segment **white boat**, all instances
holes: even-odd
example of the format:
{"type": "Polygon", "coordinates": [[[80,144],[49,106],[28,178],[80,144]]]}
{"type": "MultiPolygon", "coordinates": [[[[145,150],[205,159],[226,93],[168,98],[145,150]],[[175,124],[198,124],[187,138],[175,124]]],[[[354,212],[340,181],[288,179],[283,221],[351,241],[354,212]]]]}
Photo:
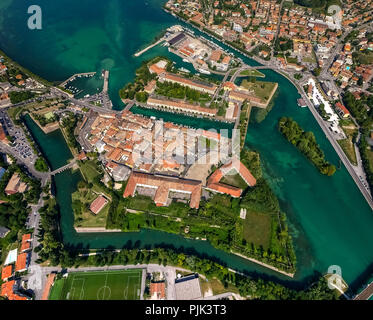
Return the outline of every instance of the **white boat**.
{"type": "Polygon", "coordinates": [[[190,61],[188,61],[188,60],[184,58],[183,61],[183,62],[190,63],[190,61]]]}
{"type": "Polygon", "coordinates": [[[183,72],[189,73],[191,72],[187,69],[182,67],[183,68],[179,68],[179,70],[183,72]]]}
{"type": "Polygon", "coordinates": [[[209,75],[211,74],[211,72],[207,70],[201,68],[199,69],[198,70],[198,71],[204,74],[209,75]]]}

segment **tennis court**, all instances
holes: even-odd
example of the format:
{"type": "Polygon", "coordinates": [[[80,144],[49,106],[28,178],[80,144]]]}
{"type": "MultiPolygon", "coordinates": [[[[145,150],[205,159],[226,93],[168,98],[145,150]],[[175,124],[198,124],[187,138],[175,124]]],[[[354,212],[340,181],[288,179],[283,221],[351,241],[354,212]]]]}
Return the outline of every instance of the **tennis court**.
{"type": "Polygon", "coordinates": [[[54,285],[50,297],[51,300],[139,300],[140,296],[142,275],[142,269],[134,269],[132,270],[104,271],[88,272],[82,272],[70,273],[67,278],[59,279],[54,285]]]}

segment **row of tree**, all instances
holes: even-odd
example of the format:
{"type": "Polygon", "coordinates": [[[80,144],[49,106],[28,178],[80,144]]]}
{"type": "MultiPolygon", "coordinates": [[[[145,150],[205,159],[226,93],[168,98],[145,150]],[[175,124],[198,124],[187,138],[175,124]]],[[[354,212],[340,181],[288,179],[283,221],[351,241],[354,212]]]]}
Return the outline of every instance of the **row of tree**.
{"type": "Polygon", "coordinates": [[[306,132],[300,127],[298,123],[291,118],[282,117],[279,121],[278,126],[280,131],[288,141],[292,143],[300,151],[317,167],[320,172],[325,175],[332,176],[336,171],[336,167],[325,160],[325,156],[323,152],[317,142],[313,132],[306,132]]]}
{"type": "Polygon", "coordinates": [[[202,93],[198,91],[185,86],[183,86],[177,83],[165,82],[162,83],[158,81],[157,84],[156,92],[157,94],[171,98],[186,99],[189,101],[195,102],[199,102],[201,100],[205,100],[205,101],[210,99],[210,96],[206,93],[202,93]]]}

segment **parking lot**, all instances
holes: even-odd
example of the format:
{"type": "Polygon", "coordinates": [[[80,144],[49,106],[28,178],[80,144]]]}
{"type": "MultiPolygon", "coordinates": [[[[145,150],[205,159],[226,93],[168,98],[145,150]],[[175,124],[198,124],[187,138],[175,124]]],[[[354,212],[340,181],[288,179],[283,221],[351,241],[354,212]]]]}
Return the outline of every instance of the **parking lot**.
{"type": "Polygon", "coordinates": [[[19,158],[22,159],[31,164],[35,163],[36,157],[32,149],[22,129],[23,128],[16,127],[10,118],[5,110],[0,110],[0,122],[4,129],[5,133],[13,138],[13,142],[10,146],[16,154],[17,153],[19,158]]]}

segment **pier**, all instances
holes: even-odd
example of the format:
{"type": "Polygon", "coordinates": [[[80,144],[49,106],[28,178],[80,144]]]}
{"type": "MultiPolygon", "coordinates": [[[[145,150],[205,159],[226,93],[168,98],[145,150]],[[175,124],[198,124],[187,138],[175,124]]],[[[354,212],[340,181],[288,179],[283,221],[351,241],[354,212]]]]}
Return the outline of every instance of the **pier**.
{"type": "Polygon", "coordinates": [[[104,81],[103,92],[106,93],[108,92],[109,77],[110,73],[108,70],[104,70],[104,81]]]}
{"type": "Polygon", "coordinates": [[[60,86],[65,87],[65,85],[69,82],[74,80],[78,77],[87,76],[93,76],[97,73],[95,72],[86,72],[88,73],[83,73],[75,74],[73,75],[62,83],[61,82],[60,86]]]}
{"type": "Polygon", "coordinates": [[[369,300],[373,295],[373,280],[363,291],[354,298],[354,300],[369,300]]]}
{"type": "Polygon", "coordinates": [[[134,56],[137,57],[141,56],[142,54],[156,46],[164,41],[164,38],[161,38],[161,39],[151,45],[150,45],[144,49],[136,53],[134,56]]]}

